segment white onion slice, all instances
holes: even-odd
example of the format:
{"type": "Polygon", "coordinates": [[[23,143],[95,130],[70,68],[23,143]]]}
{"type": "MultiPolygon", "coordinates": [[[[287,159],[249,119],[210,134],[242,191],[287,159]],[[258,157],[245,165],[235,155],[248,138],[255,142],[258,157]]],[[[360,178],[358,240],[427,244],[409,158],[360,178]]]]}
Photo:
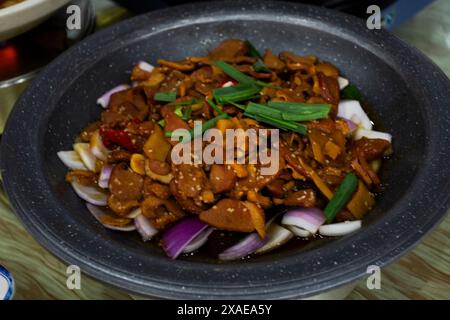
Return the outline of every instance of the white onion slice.
{"type": "Polygon", "coordinates": [[[388,133],[370,130],[360,128],[358,129],[357,129],[354,135],[354,139],[357,140],[361,139],[361,138],[365,137],[369,139],[378,139],[387,140],[390,144],[392,141],[392,135],[388,133]]]}
{"type": "Polygon", "coordinates": [[[136,228],[134,224],[130,224],[126,226],[122,227],[115,226],[106,224],[101,220],[101,216],[106,215],[110,215],[110,214],[98,207],[89,203],[86,204],[86,205],[89,211],[96,219],[98,221],[106,228],[111,230],[128,232],[136,230],[136,228]]]}
{"type": "Polygon", "coordinates": [[[299,208],[295,209],[291,209],[283,216],[281,224],[286,225],[292,225],[306,230],[314,234],[316,233],[319,228],[326,220],[323,212],[316,208],[299,208]]]}
{"type": "Polygon", "coordinates": [[[186,246],[182,252],[185,253],[189,253],[194,251],[198,249],[202,246],[207,242],[210,235],[214,230],[214,229],[210,227],[205,230],[201,233],[195,238],[186,246]]]}
{"type": "Polygon", "coordinates": [[[140,215],[142,214],[142,212],[140,208],[139,207],[133,210],[128,214],[127,213],[126,218],[133,219],[134,219],[140,215]]]}
{"type": "Polygon", "coordinates": [[[264,253],[272,250],[284,244],[290,240],[294,235],[291,231],[277,224],[273,223],[269,226],[269,227],[267,231],[268,242],[262,247],[256,250],[255,253],[264,253]]]}
{"type": "Polygon", "coordinates": [[[148,72],[152,72],[154,68],[154,66],[144,61],[140,61],[138,64],[138,67],[142,70],[148,72]]]}
{"type": "Polygon", "coordinates": [[[143,241],[145,242],[151,240],[159,231],[152,225],[150,220],[141,214],[134,219],[134,224],[137,230],[141,236],[143,241]]]}
{"type": "Polygon", "coordinates": [[[74,144],[74,149],[78,154],[85,166],[91,171],[96,172],[96,158],[92,153],[90,150],[90,146],[89,143],[78,143],[74,144]]]}
{"type": "Polygon", "coordinates": [[[79,156],[77,152],[76,152],[72,150],[70,151],[61,151],[57,153],[57,154],[59,158],[69,169],[76,170],[84,170],[88,169],[86,167],[79,156]]]}
{"type": "Polygon", "coordinates": [[[130,86],[125,84],[123,84],[113,88],[107,92],[102,95],[97,101],[97,104],[101,105],[103,108],[107,108],[109,104],[111,96],[115,93],[125,90],[130,88],[130,86]]]}
{"type": "Polygon", "coordinates": [[[107,204],[107,194],[104,192],[94,187],[86,186],[84,186],[75,181],[74,180],[71,184],[74,190],[79,197],[91,204],[99,206],[106,206],[107,204]]]}
{"type": "Polygon", "coordinates": [[[370,130],[372,129],[373,125],[371,121],[367,115],[364,111],[359,101],[355,100],[342,100],[338,106],[338,112],[337,116],[343,118],[350,120],[359,126],[365,129],[370,130]]]}
{"type": "Polygon", "coordinates": [[[361,228],[362,225],[361,220],[357,220],[353,221],[347,221],[339,223],[330,224],[324,225],[319,228],[319,232],[321,235],[333,237],[334,236],[341,236],[346,235],[355,231],[361,228]]]}
{"type": "Polygon", "coordinates": [[[339,89],[342,90],[349,85],[349,80],[345,78],[339,76],[338,79],[339,89]]]}
{"type": "Polygon", "coordinates": [[[95,131],[92,135],[90,142],[90,150],[93,155],[97,158],[106,162],[109,151],[104,145],[101,137],[99,131],[95,131]]]}
{"type": "Polygon", "coordinates": [[[306,238],[312,236],[312,234],[308,231],[302,228],[297,227],[292,225],[288,225],[290,226],[286,226],[293,234],[299,237],[306,238]]]}
{"type": "Polygon", "coordinates": [[[101,171],[100,174],[98,184],[100,188],[107,189],[109,186],[109,182],[113,167],[112,165],[106,165],[104,166],[103,166],[101,171]]]}

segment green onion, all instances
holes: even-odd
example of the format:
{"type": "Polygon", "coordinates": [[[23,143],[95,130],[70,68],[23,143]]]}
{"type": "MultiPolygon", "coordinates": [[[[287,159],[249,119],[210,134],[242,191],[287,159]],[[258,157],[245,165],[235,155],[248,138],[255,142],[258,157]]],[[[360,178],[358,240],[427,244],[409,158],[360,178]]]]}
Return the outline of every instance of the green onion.
{"type": "Polygon", "coordinates": [[[262,114],[257,115],[252,114],[252,115],[248,116],[260,122],[262,122],[287,131],[292,131],[305,135],[307,134],[307,128],[305,125],[287,121],[277,119],[266,115],[262,115],[262,114]]]}
{"type": "Polygon", "coordinates": [[[169,137],[170,139],[171,135],[172,137],[173,131],[167,131],[164,133],[165,137],[169,137]]]}
{"type": "MultiPolygon", "coordinates": [[[[232,105],[242,110],[244,110],[247,108],[244,105],[236,103],[237,102],[230,101],[225,99],[225,103],[227,103],[232,105]]],[[[251,100],[250,98],[249,100],[251,100]]]]}
{"type": "Polygon", "coordinates": [[[252,98],[260,92],[260,88],[252,84],[241,83],[234,86],[222,88],[218,88],[213,90],[213,94],[217,103],[223,104],[229,101],[236,102],[244,101],[248,100],[252,98]]]}
{"type": "Polygon", "coordinates": [[[331,223],[334,219],[338,212],[340,212],[349,200],[356,189],[358,185],[358,180],[357,176],[353,173],[348,173],[341,184],[338,188],[333,197],[325,208],[324,213],[327,220],[327,223],[331,223]]]}
{"type": "Polygon", "coordinates": [[[255,84],[255,80],[251,77],[250,77],[236,69],[234,67],[223,61],[215,61],[214,64],[215,65],[219,68],[226,74],[232,78],[240,83],[245,84],[255,84]]]}
{"type": "Polygon", "coordinates": [[[193,112],[192,108],[188,107],[190,108],[184,108],[183,110],[183,114],[182,119],[186,121],[190,119],[191,117],[192,112],[193,112]]]}
{"type": "Polygon", "coordinates": [[[157,92],[154,96],[154,100],[156,101],[167,102],[172,102],[176,100],[176,92],[157,92]]]}
{"type": "Polygon", "coordinates": [[[174,111],[174,112],[178,117],[183,118],[183,108],[184,107],[181,106],[177,107],[174,111]]]}
{"type": "Polygon", "coordinates": [[[341,91],[341,95],[343,99],[353,100],[357,100],[361,102],[363,99],[363,97],[358,88],[354,85],[349,85],[341,91]]]}
{"type": "MultiPolygon", "coordinates": [[[[216,117],[209,120],[203,123],[202,124],[202,129],[201,134],[202,134],[207,130],[211,129],[212,128],[216,125],[217,121],[221,119],[226,119],[231,117],[226,114],[227,113],[222,113],[216,117]]],[[[198,137],[196,136],[195,135],[195,131],[196,127],[189,131],[191,139],[194,138],[198,137]]],[[[186,142],[190,140],[190,139],[186,141],[183,140],[183,142],[186,142]]]]}
{"type": "Polygon", "coordinates": [[[245,110],[244,116],[245,115],[258,115],[260,114],[275,118],[283,121],[282,112],[273,108],[269,107],[265,105],[250,102],[245,110]]]}
{"type": "Polygon", "coordinates": [[[167,105],[171,106],[190,106],[196,104],[200,102],[200,100],[195,99],[191,99],[193,100],[186,101],[174,102],[167,105]]]}
{"type": "Polygon", "coordinates": [[[276,108],[281,111],[285,112],[296,113],[302,113],[302,114],[306,113],[325,112],[329,113],[331,109],[331,104],[313,104],[307,103],[285,102],[281,102],[269,101],[268,106],[276,108]]]}
{"type": "Polygon", "coordinates": [[[255,48],[251,42],[247,40],[246,43],[249,48],[248,53],[248,55],[256,58],[263,59],[263,57],[261,53],[255,48]]]}
{"type": "Polygon", "coordinates": [[[304,114],[298,114],[288,113],[284,112],[283,114],[282,112],[282,117],[284,120],[297,121],[309,121],[326,118],[328,116],[328,112],[319,112],[304,114]]]}
{"type": "Polygon", "coordinates": [[[165,127],[165,123],[166,124],[164,119],[163,119],[158,122],[157,123],[159,126],[164,127],[165,127]]]}
{"type": "Polygon", "coordinates": [[[257,72],[267,73],[271,73],[272,71],[265,65],[263,61],[259,60],[254,64],[253,65],[253,69],[257,72]]]}
{"type": "Polygon", "coordinates": [[[208,99],[206,100],[211,107],[217,112],[220,114],[225,113],[210,99],[208,99]]]}

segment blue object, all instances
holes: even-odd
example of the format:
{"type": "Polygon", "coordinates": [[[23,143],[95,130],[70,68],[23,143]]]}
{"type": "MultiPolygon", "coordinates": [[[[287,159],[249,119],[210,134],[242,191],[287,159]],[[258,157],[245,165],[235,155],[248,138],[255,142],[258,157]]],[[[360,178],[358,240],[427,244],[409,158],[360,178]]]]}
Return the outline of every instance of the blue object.
{"type": "Polygon", "coordinates": [[[0,300],[12,300],[14,293],[15,286],[14,284],[14,280],[11,274],[7,269],[0,265],[0,300]]]}
{"type": "Polygon", "coordinates": [[[382,12],[383,27],[387,29],[392,29],[399,26],[407,20],[417,14],[428,5],[432,3],[435,0],[398,0],[384,9],[382,12]]]}

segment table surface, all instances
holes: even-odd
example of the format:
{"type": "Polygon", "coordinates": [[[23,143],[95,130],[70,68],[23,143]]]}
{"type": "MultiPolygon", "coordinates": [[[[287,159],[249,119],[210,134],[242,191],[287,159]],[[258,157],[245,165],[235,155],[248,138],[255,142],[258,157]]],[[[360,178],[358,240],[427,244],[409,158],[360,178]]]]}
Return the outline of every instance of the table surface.
{"type": "MultiPolygon", "coordinates": [[[[140,299],[138,297],[83,275],[81,290],[68,290],[66,284],[66,266],[59,260],[38,244],[27,232],[11,210],[6,198],[0,194],[0,263],[12,272],[16,282],[16,299],[140,299]]],[[[361,280],[347,298],[352,299],[450,299],[450,214],[445,220],[416,247],[399,260],[383,269],[381,275],[381,290],[370,290],[365,286],[366,280],[361,280]]],[[[450,76],[450,0],[438,0],[393,32],[398,36],[421,50],[433,60],[450,76]]],[[[115,15],[120,16],[126,13],[108,5],[107,1],[101,0],[96,2],[100,14],[98,19],[109,19],[115,15]],[[101,14],[109,10],[108,16],[101,14]]]]}

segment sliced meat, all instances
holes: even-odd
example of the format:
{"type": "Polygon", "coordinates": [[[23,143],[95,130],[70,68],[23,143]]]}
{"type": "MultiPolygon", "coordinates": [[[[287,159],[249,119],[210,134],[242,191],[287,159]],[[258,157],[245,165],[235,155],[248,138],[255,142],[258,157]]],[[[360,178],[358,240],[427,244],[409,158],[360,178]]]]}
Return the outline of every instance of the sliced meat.
{"type": "Polygon", "coordinates": [[[120,149],[116,149],[118,150],[113,150],[108,154],[107,159],[108,163],[129,162],[132,154],[130,152],[120,149]]]}
{"type": "Polygon", "coordinates": [[[382,158],[386,150],[390,147],[390,143],[386,140],[382,139],[368,139],[364,137],[362,139],[358,140],[354,143],[354,149],[357,155],[367,160],[365,161],[371,161],[377,159],[382,158]]]}
{"type": "Polygon", "coordinates": [[[214,193],[220,193],[227,192],[231,191],[234,187],[237,179],[235,172],[232,168],[225,165],[212,164],[210,171],[209,179],[212,189],[214,193]]]}
{"type": "Polygon", "coordinates": [[[147,176],[144,180],[143,193],[144,197],[153,196],[164,200],[169,198],[171,194],[169,186],[153,181],[149,178],[147,176]]]}
{"type": "Polygon", "coordinates": [[[253,232],[255,228],[249,209],[241,201],[228,199],[221,200],[208,210],[202,212],[199,216],[200,220],[218,229],[222,230],[242,232],[253,232]]]}
{"type": "Polygon", "coordinates": [[[177,221],[185,216],[184,212],[181,209],[176,203],[170,200],[165,200],[152,196],[148,196],[141,204],[142,214],[146,217],[150,219],[154,227],[160,230],[165,229],[168,225],[173,223],[177,221]]]}
{"type": "Polygon", "coordinates": [[[232,62],[236,57],[245,55],[248,52],[249,48],[246,42],[238,39],[227,39],[222,42],[214,49],[210,52],[209,56],[211,60],[222,60],[228,62],[232,62]]]}
{"type": "Polygon", "coordinates": [[[115,166],[111,174],[109,185],[109,189],[112,195],[113,195],[119,200],[127,201],[128,200],[139,200],[141,196],[143,184],[143,179],[140,175],[135,173],[129,169],[124,164],[120,164],[115,166]]]}
{"type": "Polygon", "coordinates": [[[119,199],[115,196],[112,194],[110,194],[107,201],[109,208],[113,211],[118,215],[120,216],[124,216],[128,214],[132,209],[139,207],[139,202],[136,200],[123,200],[119,199]]]}
{"type": "Polygon", "coordinates": [[[317,206],[316,205],[316,196],[314,190],[310,189],[306,189],[291,193],[286,199],[285,198],[284,204],[288,206],[296,206],[309,208],[317,206]]]}
{"type": "Polygon", "coordinates": [[[325,99],[326,101],[334,106],[338,105],[340,98],[340,91],[338,82],[336,77],[331,77],[327,76],[321,72],[317,72],[317,93],[325,99]]]}
{"type": "Polygon", "coordinates": [[[274,55],[270,49],[267,49],[264,56],[264,64],[269,68],[278,72],[282,71],[285,67],[285,66],[284,62],[275,55],[274,55]]]}

